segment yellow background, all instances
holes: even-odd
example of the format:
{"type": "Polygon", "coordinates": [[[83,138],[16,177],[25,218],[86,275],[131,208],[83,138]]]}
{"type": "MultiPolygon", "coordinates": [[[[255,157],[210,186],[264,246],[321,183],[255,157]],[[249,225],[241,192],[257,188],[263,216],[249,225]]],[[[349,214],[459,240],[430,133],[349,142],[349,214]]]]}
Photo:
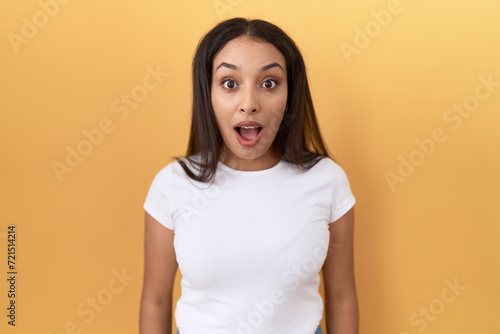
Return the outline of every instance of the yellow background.
{"type": "MultiPolygon", "coordinates": [[[[0,305],[1,333],[136,333],[142,280],[143,202],[154,174],[186,149],[190,122],[190,63],[199,38],[221,19],[237,16],[266,19],[282,27],[295,40],[304,55],[317,114],[326,143],[349,177],[356,200],[355,260],[362,333],[390,334],[445,333],[498,333],[500,326],[499,258],[500,182],[500,87],[496,86],[470,115],[451,122],[447,110],[455,104],[473,103],[480,77],[500,82],[499,2],[486,0],[396,1],[252,1],[248,0],[194,1],[70,1],[55,8],[52,0],[1,1],[1,29],[1,141],[0,305]],[[6,235],[8,225],[17,225],[17,327],[7,325],[6,235]],[[65,164],[68,145],[73,150],[86,138],[82,131],[98,128],[103,121],[109,123],[101,141],[86,150],[89,154],[58,178],[53,167],[54,162],[65,164]],[[140,94],[147,67],[168,73],[127,116],[111,105],[124,94],[140,94]],[[401,159],[411,158],[419,164],[390,186],[386,174],[397,175],[401,159]],[[427,156],[418,152],[416,141],[430,142],[434,128],[444,134],[427,156]],[[390,8],[395,12],[381,25],[372,14],[390,8]],[[453,294],[445,282],[457,282],[463,289],[453,294]],[[347,55],[340,46],[357,47],[357,52],[347,55]],[[52,4],[50,16],[42,13],[42,4],[52,4]],[[35,32],[23,26],[35,20],[39,26],[35,32]],[[369,42],[356,34],[369,28],[369,42]],[[124,283],[113,278],[122,271],[127,277],[124,283]],[[17,35],[21,39],[30,36],[17,45],[11,41],[17,35]],[[419,313],[431,308],[427,319],[419,313]],[[92,300],[98,300],[95,310],[90,307],[92,300]]],[[[179,279],[177,275],[175,298],[179,297],[179,279]]],[[[484,96],[488,90],[484,87],[478,89],[484,96]]]]}

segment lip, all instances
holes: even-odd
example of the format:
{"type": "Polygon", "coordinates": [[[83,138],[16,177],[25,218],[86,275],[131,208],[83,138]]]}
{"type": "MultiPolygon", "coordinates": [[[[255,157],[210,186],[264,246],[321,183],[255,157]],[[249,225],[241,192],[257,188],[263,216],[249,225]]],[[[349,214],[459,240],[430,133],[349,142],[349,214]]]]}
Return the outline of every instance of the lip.
{"type": "Polygon", "coordinates": [[[249,148],[256,146],[260,140],[262,136],[264,131],[264,127],[259,123],[254,121],[242,121],[238,123],[233,128],[238,141],[242,146],[249,148]],[[236,128],[243,126],[251,126],[260,127],[261,129],[257,137],[252,140],[253,141],[248,141],[241,137],[239,133],[236,128]]]}
{"type": "Polygon", "coordinates": [[[260,123],[253,121],[242,121],[238,123],[233,127],[250,126],[255,126],[263,128],[263,127],[260,123]]]}

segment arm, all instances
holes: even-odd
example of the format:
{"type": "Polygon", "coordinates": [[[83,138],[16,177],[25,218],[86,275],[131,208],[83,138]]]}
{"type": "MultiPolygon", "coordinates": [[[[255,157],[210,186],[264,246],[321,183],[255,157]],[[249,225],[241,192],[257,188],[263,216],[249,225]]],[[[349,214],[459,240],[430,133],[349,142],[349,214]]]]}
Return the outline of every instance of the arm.
{"type": "Polygon", "coordinates": [[[144,262],[144,277],[140,311],[140,334],[171,334],[172,320],[172,291],[177,265],[174,247],[173,248],[174,231],[166,228],[146,212],[145,217],[144,262]]]}
{"type": "Polygon", "coordinates": [[[354,217],[354,212],[352,207],[346,214],[332,224],[330,224],[330,240],[328,253],[322,269],[325,289],[325,308],[327,328],[327,334],[358,334],[358,328],[359,318],[354,274],[353,253],[354,217]]]}

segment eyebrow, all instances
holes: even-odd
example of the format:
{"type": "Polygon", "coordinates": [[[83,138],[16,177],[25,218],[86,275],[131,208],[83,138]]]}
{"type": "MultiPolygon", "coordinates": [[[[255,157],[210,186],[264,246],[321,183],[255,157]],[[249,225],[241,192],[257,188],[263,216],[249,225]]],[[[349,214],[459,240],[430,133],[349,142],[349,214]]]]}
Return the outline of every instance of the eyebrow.
{"type": "MultiPolygon", "coordinates": [[[[260,72],[265,71],[275,67],[279,67],[283,72],[283,70],[282,66],[278,63],[277,62],[273,62],[260,68],[260,72]]],[[[222,62],[217,66],[216,71],[221,67],[225,67],[230,69],[239,70],[239,68],[235,65],[224,62],[222,62]]]]}

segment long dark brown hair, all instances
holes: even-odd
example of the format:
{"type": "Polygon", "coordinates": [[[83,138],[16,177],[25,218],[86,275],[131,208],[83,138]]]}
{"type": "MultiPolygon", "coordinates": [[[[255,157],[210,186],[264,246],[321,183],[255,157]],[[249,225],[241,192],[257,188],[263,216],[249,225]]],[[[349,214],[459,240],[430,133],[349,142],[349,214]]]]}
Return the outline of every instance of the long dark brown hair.
{"type": "Polygon", "coordinates": [[[211,89],[213,60],[218,53],[227,43],[235,38],[245,35],[274,45],[283,55],[286,61],[288,88],[288,108],[285,112],[282,122],[272,146],[281,159],[293,164],[303,171],[309,169],[324,157],[330,157],[321,136],[317,122],[307,79],[304,61],[300,52],[291,38],[281,29],[275,25],[263,20],[249,20],[242,18],[232,18],[218,24],[204,36],[198,45],[192,64],[193,92],[192,120],[186,159],[198,170],[194,173],[180,157],[175,157],[189,177],[197,181],[206,182],[213,180],[221,151],[223,140],[217,125],[211,101],[211,89]],[[194,154],[199,154],[198,158],[194,159],[194,154]]]}

